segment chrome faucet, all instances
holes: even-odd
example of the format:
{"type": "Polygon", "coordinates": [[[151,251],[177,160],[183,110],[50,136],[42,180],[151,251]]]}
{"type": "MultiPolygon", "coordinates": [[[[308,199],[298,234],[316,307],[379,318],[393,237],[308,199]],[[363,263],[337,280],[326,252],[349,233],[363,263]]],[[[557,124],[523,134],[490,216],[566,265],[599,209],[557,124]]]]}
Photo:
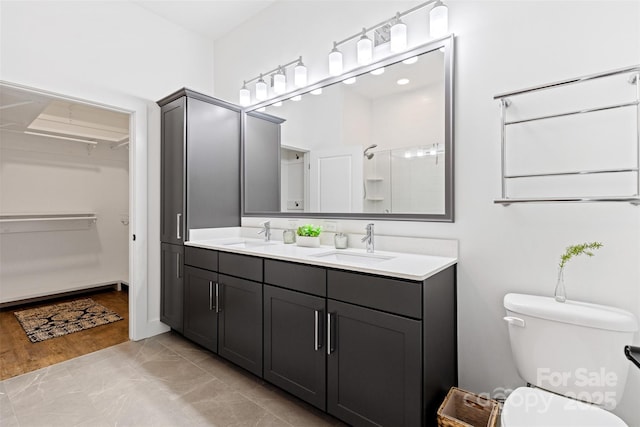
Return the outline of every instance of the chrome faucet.
{"type": "Polygon", "coordinates": [[[264,232],[264,241],[270,241],[271,234],[271,230],[270,226],[271,226],[270,219],[259,224],[264,228],[257,233],[259,234],[263,234],[264,232]]]}
{"type": "Polygon", "coordinates": [[[367,234],[365,236],[362,240],[362,242],[366,242],[366,249],[368,253],[373,253],[374,251],[374,223],[371,223],[367,224],[366,229],[367,234]]]}

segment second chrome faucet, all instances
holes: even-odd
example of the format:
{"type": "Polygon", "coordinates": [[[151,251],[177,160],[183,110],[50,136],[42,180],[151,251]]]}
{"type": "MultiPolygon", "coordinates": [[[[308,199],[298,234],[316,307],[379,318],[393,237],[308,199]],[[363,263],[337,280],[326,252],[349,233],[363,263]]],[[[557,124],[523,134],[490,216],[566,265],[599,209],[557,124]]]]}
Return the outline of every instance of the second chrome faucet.
{"type": "Polygon", "coordinates": [[[263,228],[257,233],[260,234],[264,234],[264,241],[268,242],[269,240],[270,242],[271,234],[271,224],[270,220],[268,220],[261,223],[260,224],[263,228]]]}
{"type": "Polygon", "coordinates": [[[374,251],[374,225],[373,223],[369,223],[366,227],[366,235],[363,237],[362,242],[366,242],[366,249],[367,253],[373,253],[374,251]]]}

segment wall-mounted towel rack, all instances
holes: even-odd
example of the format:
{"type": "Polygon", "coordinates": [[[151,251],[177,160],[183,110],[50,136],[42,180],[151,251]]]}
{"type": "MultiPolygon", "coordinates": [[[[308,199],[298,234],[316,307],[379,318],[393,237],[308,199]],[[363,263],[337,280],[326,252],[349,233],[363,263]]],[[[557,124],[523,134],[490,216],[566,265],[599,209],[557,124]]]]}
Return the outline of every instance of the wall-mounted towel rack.
{"type": "Polygon", "coordinates": [[[499,100],[501,108],[501,198],[494,201],[494,203],[505,205],[516,203],[565,202],[628,202],[634,205],[640,205],[640,65],[619,69],[550,83],[496,95],[494,99],[499,100]],[[565,170],[546,172],[516,173],[507,173],[507,128],[511,126],[557,118],[628,108],[636,108],[635,121],[636,128],[635,135],[635,165],[628,167],[617,167],[577,170],[565,170]],[[530,117],[507,120],[507,110],[512,104],[512,98],[522,95],[558,88],[619,75],[629,75],[628,83],[635,85],[635,100],[608,104],[589,108],[573,109],[553,114],[534,115],[530,117]],[[608,174],[620,174],[622,173],[634,173],[636,178],[634,185],[636,191],[628,195],[598,196],[599,195],[561,197],[557,196],[541,197],[510,197],[507,190],[507,182],[511,180],[550,177],[608,174]]]}
{"type": "Polygon", "coordinates": [[[7,233],[66,230],[83,229],[87,229],[98,220],[96,213],[23,213],[21,214],[0,214],[0,233],[7,233]]]}

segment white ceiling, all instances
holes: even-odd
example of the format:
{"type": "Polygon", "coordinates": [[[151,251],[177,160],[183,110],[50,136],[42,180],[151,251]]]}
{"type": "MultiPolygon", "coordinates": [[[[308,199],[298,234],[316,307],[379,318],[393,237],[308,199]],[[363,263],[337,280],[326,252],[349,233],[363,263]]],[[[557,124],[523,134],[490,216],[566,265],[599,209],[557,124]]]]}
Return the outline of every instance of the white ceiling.
{"type": "Polygon", "coordinates": [[[272,4],[276,0],[144,0],[133,0],[134,3],[162,17],[175,24],[212,40],[216,40],[254,16],[272,4]]]}

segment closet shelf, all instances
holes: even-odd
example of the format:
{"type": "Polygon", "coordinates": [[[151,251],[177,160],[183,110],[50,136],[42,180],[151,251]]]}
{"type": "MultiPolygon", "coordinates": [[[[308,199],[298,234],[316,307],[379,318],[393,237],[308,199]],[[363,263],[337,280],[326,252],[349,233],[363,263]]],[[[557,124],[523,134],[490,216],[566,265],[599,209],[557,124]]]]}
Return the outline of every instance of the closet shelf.
{"type": "Polygon", "coordinates": [[[0,214],[0,232],[5,233],[51,231],[86,229],[97,221],[97,215],[94,213],[33,213],[26,214],[0,214]]]}

